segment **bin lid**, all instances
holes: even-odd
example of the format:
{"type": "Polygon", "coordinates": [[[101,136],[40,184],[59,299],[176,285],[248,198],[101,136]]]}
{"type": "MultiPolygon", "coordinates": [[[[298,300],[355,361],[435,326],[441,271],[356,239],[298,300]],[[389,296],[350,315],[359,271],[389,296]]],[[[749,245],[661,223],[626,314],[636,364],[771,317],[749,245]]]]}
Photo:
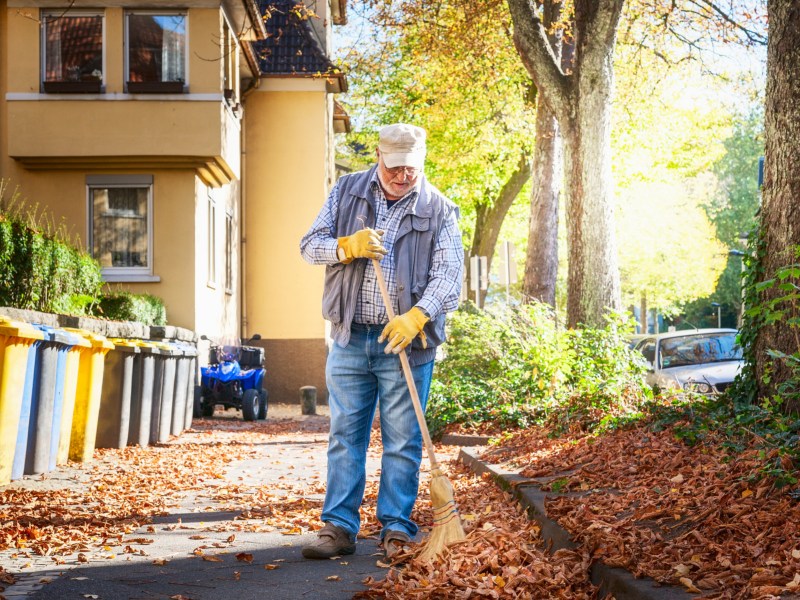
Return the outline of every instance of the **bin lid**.
{"type": "Polygon", "coordinates": [[[180,349],[184,356],[189,357],[194,357],[198,355],[198,351],[196,345],[188,342],[179,341],[173,343],[180,349]]]}
{"type": "Polygon", "coordinates": [[[89,343],[89,347],[109,350],[114,349],[114,345],[109,339],[102,335],[82,329],[78,328],[65,327],[64,330],[81,336],[89,343]]]}
{"type": "Polygon", "coordinates": [[[125,338],[108,338],[115,346],[115,350],[121,351],[127,353],[140,353],[141,349],[138,343],[137,344],[138,340],[134,340],[125,338]]]}
{"type": "Polygon", "coordinates": [[[44,341],[53,342],[70,347],[77,345],[88,347],[89,343],[85,339],[72,332],[38,323],[32,323],[31,325],[44,333],[44,341]],[[79,342],[83,339],[83,343],[79,342]]]}
{"type": "Polygon", "coordinates": [[[162,349],[152,342],[146,340],[138,339],[131,339],[130,341],[136,344],[139,348],[142,353],[157,355],[163,354],[162,349]]]}
{"type": "Polygon", "coordinates": [[[175,344],[163,341],[151,341],[150,343],[159,348],[162,354],[173,357],[178,357],[184,355],[180,348],[175,345],[175,344]]]}
{"type": "Polygon", "coordinates": [[[0,336],[26,338],[36,340],[44,340],[44,333],[27,323],[12,320],[0,315],[0,336]]]}

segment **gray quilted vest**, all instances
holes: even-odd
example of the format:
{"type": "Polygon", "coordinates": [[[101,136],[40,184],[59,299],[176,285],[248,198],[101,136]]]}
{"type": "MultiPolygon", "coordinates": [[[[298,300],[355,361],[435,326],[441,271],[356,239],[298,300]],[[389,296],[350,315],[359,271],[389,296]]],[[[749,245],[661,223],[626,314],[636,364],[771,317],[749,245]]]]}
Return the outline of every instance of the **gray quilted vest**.
{"type": "MultiPolygon", "coordinates": [[[[457,208],[423,177],[417,201],[413,211],[409,208],[401,220],[394,247],[394,256],[397,278],[398,307],[400,314],[407,312],[417,303],[425,291],[436,239],[446,217],[457,208]]],[[[326,266],[322,309],[324,318],[331,322],[333,340],[342,347],[347,346],[358,296],[367,262],[361,258],[346,264],[338,263],[326,266]]],[[[332,237],[348,236],[365,227],[375,228],[376,218],[375,201],[369,187],[376,165],[369,170],[343,176],[339,181],[339,199],[338,216],[332,237]]],[[[445,341],[445,315],[441,314],[425,325],[424,332],[427,338],[428,348],[424,350],[418,336],[410,346],[409,362],[413,366],[427,363],[434,358],[436,347],[445,341]]]]}

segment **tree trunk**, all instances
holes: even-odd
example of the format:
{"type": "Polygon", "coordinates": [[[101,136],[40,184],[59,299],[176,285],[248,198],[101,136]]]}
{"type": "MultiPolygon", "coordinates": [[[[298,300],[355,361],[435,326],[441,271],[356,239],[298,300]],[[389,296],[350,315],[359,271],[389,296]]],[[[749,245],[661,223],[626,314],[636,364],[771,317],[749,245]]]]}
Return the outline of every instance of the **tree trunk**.
{"type": "Polygon", "coordinates": [[[613,44],[605,55],[593,56],[591,62],[583,61],[578,78],[577,118],[575,126],[562,127],[562,138],[564,142],[567,231],[569,240],[568,275],[567,325],[574,328],[579,325],[602,326],[607,309],[620,310],[622,305],[618,267],[611,186],[611,151],[610,147],[611,101],[613,82],[613,44]]]}
{"type": "MultiPolygon", "coordinates": [[[[475,231],[469,256],[465,257],[468,268],[470,256],[487,256],[487,269],[491,271],[491,265],[502,224],[509,209],[525,184],[531,176],[531,166],[529,157],[523,152],[516,168],[499,192],[498,196],[491,205],[480,205],[477,210],[475,231]]],[[[486,290],[481,290],[481,306],[485,300],[486,290]]]]}
{"type": "Polygon", "coordinates": [[[647,301],[646,296],[643,292],[640,301],[640,329],[642,334],[648,334],[647,301]]]}
{"type": "Polygon", "coordinates": [[[540,99],[537,107],[536,130],[536,142],[533,165],[533,184],[531,193],[529,231],[526,254],[523,296],[525,300],[535,300],[555,306],[555,296],[558,265],[558,210],[562,176],[561,163],[561,147],[557,120],[540,99]]]}
{"type": "Polygon", "coordinates": [[[514,41],[521,59],[545,103],[558,120],[564,148],[564,161],[569,273],[568,278],[567,324],[571,327],[579,325],[602,326],[607,309],[620,310],[621,300],[611,197],[610,140],[610,119],[613,82],[613,49],[624,0],[575,0],[575,50],[572,71],[564,71],[548,40],[547,31],[528,0],[507,0],[514,25],[514,41]]]}
{"type": "MultiPolygon", "coordinates": [[[[767,78],[765,120],[765,159],[761,214],[761,233],[765,244],[761,266],[764,279],[773,278],[777,269],[796,262],[793,252],[800,243],[800,212],[797,208],[797,199],[800,195],[800,172],[796,169],[800,161],[800,146],[796,143],[800,136],[800,9],[796,3],[783,0],[768,0],[769,34],[767,56],[767,78]]],[[[755,368],[759,398],[768,397],[775,393],[778,386],[792,376],[785,361],[774,361],[767,355],[767,350],[777,350],[787,354],[797,353],[800,346],[797,327],[786,327],[787,318],[798,316],[797,309],[785,304],[776,308],[788,311],[783,320],[764,326],[757,332],[755,346],[755,368]],[[763,376],[770,373],[769,382],[765,383],[763,376]]],[[[762,303],[785,293],[774,289],[765,291],[762,303]]],[[[800,405],[786,406],[787,412],[798,412],[800,405]]]]}

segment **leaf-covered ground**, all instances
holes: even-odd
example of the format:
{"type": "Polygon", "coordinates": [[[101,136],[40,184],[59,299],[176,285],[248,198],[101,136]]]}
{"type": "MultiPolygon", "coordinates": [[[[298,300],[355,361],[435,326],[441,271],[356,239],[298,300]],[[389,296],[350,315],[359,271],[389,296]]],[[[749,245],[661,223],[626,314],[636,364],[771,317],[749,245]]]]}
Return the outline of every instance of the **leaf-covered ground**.
{"type": "MultiPolygon", "coordinates": [[[[757,475],[765,459],[754,446],[732,455],[721,438],[709,435],[702,444],[691,447],[676,439],[675,432],[639,425],[597,436],[580,434],[558,439],[534,428],[509,437],[486,452],[485,459],[513,466],[558,494],[547,503],[548,514],[568,529],[579,544],[578,549],[550,554],[543,546],[537,526],[529,521],[516,503],[493,483],[450,461],[454,448],[437,447],[452,484],[468,539],[448,550],[440,563],[419,562],[411,545],[398,564],[367,580],[361,598],[595,598],[598,592],[588,581],[589,566],[597,559],[710,598],[788,598],[800,591],[800,507],[788,494],[757,475]]],[[[48,560],[56,565],[125,560],[132,555],[159,565],[162,558],[147,555],[152,539],[165,528],[179,529],[193,542],[192,560],[217,561],[227,552],[244,564],[253,560],[250,553],[237,550],[238,536],[267,532],[288,536],[307,534],[320,528],[319,516],[324,495],[324,473],[289,464],[269,485],[225,476],[233,464],[258,458],[257,448],[302,438],[317,443],[316,456],[324,453],[327,423],[322,417],[302,424],[290,419],[254,424],[231,419],[198,420],[193,431],[161,446],[99,451],[90,465],[69,465],[69,484],[59,484],[58,477],[0,488],[0,553],[20,561],[48,560]],[[189,495],[199,502],[195,510],[232,514],[231,519],[192,525],[152,526],[153,518],[175,510],[189,495]]],[[[377,487],[371,478],[365,496],[361,537],[375,536],[380,529],[374,515],[377,487]]],[[[425,529],[431,521],[426,458],[414,517],[425,529]]],[[[14,583],[14,574],[0,568],[0,587],[14,583]]],[[[381,453],[376,434],[369,453],[374,461],[381,453]]],[[[269,564],[262,569],[280,569],[281,564],[269,564]]]]}
{"type": "Polygon", "coordinates": [[[792,598],[800,589],[800,503],[760,474],[766,458],[754,442],[750,447],[732,454],[721,435],[710,433],[702,443],[690,446],[676,438],[674,425],[659,432],[644,424],[600,435],[575,435],[564,438],[551,438],[545,429],[532,429],[509,438],[498,447],[484,453],[484,459],[520,469],[522,475],[542,481],[544,488],[560,494],[546,503],[548,515],[560,523],[592,558],[665,583],[677,585],[704,598],[792,598]]]}

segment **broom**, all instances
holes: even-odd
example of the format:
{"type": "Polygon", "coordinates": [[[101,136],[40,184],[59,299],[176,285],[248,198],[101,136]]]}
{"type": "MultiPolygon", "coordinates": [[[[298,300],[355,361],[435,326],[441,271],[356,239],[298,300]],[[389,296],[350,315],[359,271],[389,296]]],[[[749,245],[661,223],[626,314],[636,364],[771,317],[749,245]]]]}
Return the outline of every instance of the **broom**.
{"type": "MultiPolygon", "coordinates": [[[[406,352],[402,350],[399,354],[403,372],[407,383],[418,422],[431,465],[430,496],[433,509],[433,527],[419,558],[429,561],[436,558],[448,545],[465,539],[465,535],[455,502],[452,484],[442,472],[436,457],[406,352]]],[[[378,259],[372,259],[374,268],[385,307],[390,321],[395,315],[383,274],[378,259]]]]}

